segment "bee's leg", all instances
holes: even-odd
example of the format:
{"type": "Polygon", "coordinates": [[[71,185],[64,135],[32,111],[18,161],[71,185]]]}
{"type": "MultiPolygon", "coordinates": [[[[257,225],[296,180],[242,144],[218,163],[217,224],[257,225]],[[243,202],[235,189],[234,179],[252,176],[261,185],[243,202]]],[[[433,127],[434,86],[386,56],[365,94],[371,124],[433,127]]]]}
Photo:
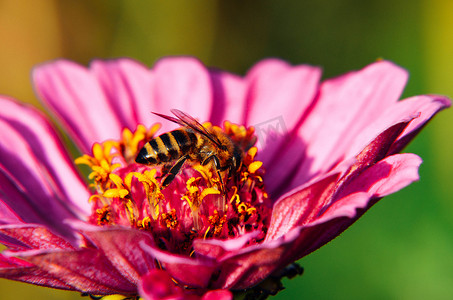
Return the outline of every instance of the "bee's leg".
{"type": "Polygon", "coordinates": [[[169,163],[165,164],[161,167],[161,175],[158,177],[155,178],[162,178],[166,176],[169,172],[170,170],[173,166],[173,164],[169,163]]]}
{"type": "Polygon", "coordinates": [[[220,162],[217,156],[216,155],[212,155],[208,157],[202,162],[202,165],[206,165],[207,164],[212,160],[214,164],[214,166],[217,172],[221,185],[221,191],[224,195],[226,192],[224,186],[223,180],[220,172],[222,168],[221,167],[220,162]]]}
{"type": "Polygon", "coordinates": [[[184,163],[189,157],[188,155],[184,156],[183,156],[177,160],[177,162],[172,166],[168,172],[168,173],[162,184],[163,187],[165,187],[169,185],[173,180],[177,174],[178,174],[184,163]]]}

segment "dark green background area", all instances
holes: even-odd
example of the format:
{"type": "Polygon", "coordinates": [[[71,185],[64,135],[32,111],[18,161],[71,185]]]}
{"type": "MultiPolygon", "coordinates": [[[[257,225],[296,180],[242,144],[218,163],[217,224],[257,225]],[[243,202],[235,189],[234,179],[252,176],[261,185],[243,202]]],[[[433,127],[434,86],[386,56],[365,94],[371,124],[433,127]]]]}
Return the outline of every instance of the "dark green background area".
{"type": "MultiPolygon", "coordinates": [[[[305,1],[181,1],[61,1],[45,0],[35,1],[34,14],[28,5],[9,0],[0,2],[0,37],[3,41],[0,53],[0,63],[3,67],[0,77],[0,92],[37,105],[29,81],[29,72],[32,65],[48,60],[63,57],[85,64],[94,58],[131,57],[150,65],[164,55],[194,55],[206,64],[242,74],[259,60],[268,57],[279,57],[293,64],[304,63],[323,66],[325,79],[362,67],[380,58],[391,60],[407,69],[411,77],[403,96],[432,93],[453,95],[453,2],[448,0],[422,1],[387,0],[305,1]]],[[[445,111],[435,118],[406,150],[420,155],[425,160],[420,170],[421,180],[400,192],[383,199],[337,239],[299,262],[305,269],[304,276],[283,282],[287,288],[273,299],[450,299],[453,295],[453,170],[452,111],[445,111]]],[[[31,296],[35,299],[79,299],[78,293],[61,292],[0,280],[0,299],[20,299],[31,296]]]]}

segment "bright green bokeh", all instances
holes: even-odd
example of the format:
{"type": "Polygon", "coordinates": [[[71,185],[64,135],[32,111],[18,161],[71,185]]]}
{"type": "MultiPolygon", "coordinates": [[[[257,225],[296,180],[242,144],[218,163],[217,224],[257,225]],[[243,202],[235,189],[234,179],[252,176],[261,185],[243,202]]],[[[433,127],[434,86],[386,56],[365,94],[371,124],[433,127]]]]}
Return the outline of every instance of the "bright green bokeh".
{"type": "MultiPolygon", "coordinates": [[[[408,69],[411,75],[404,96],[431,93],[453,95],[453,1],[404,0],[290,1],[213,1],[122,1],[110,0],[88,1],[57,1],[49,0],[33,1],[34,7],[13,0],[1,1],[0,22],[0,37],[3,41],[0,51],[0,92],[36,104],[29,82],[29,71],[34,64],[59,57],[65,57],[85,64],[94,58],[129,56],[151,65],[160,57],[168,55],[193,55],[199,57],[204,63],[242,74],[256,62],[266,57],[280,57],[294,64],[305,63],[323,66],[325,78],[361,68],[379,58],[389,59],[408,69]]],[[[420,155],[425,160],[420,172],[421,181],[398,193],[382,200],[336,240],[300,261],[305,270],[303,277],[285,281],[286,289],[274,299],[450,299],[453,294],[453,187],[453,166],[452,111],[441,112],[406,150],[420,155]]],[[[0,299],[79,299],[79,294],[63,292],[0,280],[0,299]]]]}

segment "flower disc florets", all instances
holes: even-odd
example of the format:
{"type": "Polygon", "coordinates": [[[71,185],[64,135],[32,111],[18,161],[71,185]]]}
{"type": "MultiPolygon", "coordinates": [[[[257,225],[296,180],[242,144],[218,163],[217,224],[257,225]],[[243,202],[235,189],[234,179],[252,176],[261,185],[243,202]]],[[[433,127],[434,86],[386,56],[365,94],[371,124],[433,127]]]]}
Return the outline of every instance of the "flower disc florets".
{"type": "MultiPolygon", "coordinates": [[[[245,152],[243,161],[239,170],[220,179],[217,172],[208,165],[204,166],[197,162],[193,162],[183,169],[168,187],[163,187],[162,183],[165,171],[159,166],[148,166],[135,163],[134,159],[138,152],[148,140],[154,137],[159,127],[155,125],[147,130],[140,124],[134,133],[125,128],[121,141],[107,141],[100,144],[94,144],[92,148],[93,156],[85,155],[77,159],[75,163],[88,165],[92,170],[89,176],[93,181],[94,192],[90,198],[92,205],[92,213],[88,221],[99,226],[126,226],[149,232],[161,249],[176,253],[190,255],[192,251],[192,241],[197,238],[231,239],[248,232],[258,232],[250,243],[258,243],[265,237],[270,216],[271,206],[264,188],[262,163],[255,160],[258,148],[252,147],[245,152]]],[[[238,145],[244,149],[255,142],[254,129],[225,122],[222,130],[238,145]]],[[[208,128],[213,127],[209,123],[203,125],[208,128]]]]}

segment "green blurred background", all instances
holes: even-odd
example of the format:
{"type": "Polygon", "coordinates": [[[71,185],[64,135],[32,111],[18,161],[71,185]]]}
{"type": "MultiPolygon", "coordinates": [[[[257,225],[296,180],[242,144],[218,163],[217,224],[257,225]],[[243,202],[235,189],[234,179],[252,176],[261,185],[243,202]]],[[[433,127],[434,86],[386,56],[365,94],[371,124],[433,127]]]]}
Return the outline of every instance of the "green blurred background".
{"type": "MultiPolygon", "coordinates": [[[[85,64],[94,58],[130,56],[151,66],[159,57],[170,55],[195,55],[206,64],[242,74],[259,60],[266,57],[280,57],[294,64],[306,63],[323,66],[325,78],[363,67],[379,58],[389,59],[408,69],[411,75],[404,96],[433,93],[453,96],[453,0],[405,0],[275,1],[164,1],[68,0],[64,1],[48,0],[23,1],[0,0],[0,92],[38,106],[30,82],[30,70],[35,64],[60,57],[64,57],[85,64]]],[[[302,277],[285,281],[286,289],[273,299],[453,299],[453,172],[452,109],[435,118],[406,150],[422,155],[421,181],[392,196],[385,198],[340,237],[299,262],[306,270],[302,277]]],[[[57,291],[0,279],[0,299],[81,299],[78,293],[57,291]]]]}

